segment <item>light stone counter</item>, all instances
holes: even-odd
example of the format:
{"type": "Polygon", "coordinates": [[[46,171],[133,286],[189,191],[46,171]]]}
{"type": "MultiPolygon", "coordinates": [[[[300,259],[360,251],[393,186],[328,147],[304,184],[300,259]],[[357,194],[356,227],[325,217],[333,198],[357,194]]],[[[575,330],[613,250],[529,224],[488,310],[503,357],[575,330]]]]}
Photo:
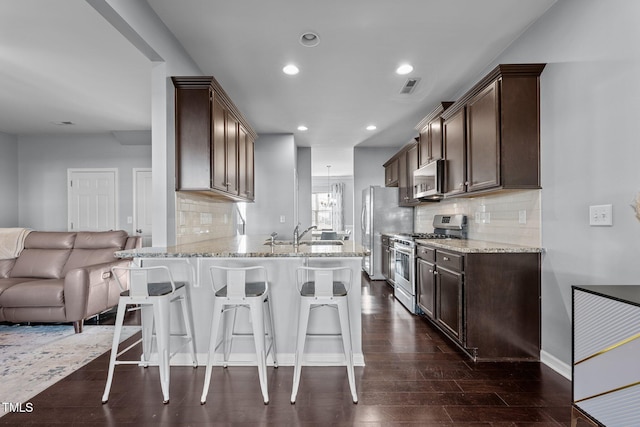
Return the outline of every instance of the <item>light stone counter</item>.
{"type": "Polygon", "coordinates": [[[545,249],[538,247],[533,247],[510,244],[484,241],[479,240],[459,239],[416,239],[416,243],[442,249],[463,253],[542,253],[545,249]]]}
{"type": "Polygon", "coordinates": [[[276,240],[276,245],[271,245],[268,236],[246,236],[227,237],[168,247],[154,247],[117,251],[115,256],[123,258],[151,257],[162,258],[205,257],[300,257],[363,257],[368,253],[363,247],[351,240],[339,241],[343,244],[326,244],[334,241],[310,240],[302,240],[299,246],[295,247],[288,241],[276,240]]]}
{"type": "MultiPolygon", "coordinates": [[[[266,236],[240,236],[232,238],[223,238],[185,245],[162,248],[156,247],[118,251],[117,256],[134,258],[134,262],[143,266],[165,265],[170,268],[175,280],[185,280],[186,265],[191,265],[195,269],[196,279],[189,288],[191,297],[197,358],[200,365],[206,364],[214,298],[209,266],[241,267],[261,265],[267,269],[274,318],[278,363],[282,366],[293,365],[298,321],[299,296],[295,282],[295,270],[301,266],[334,267],[347,266],[351,271],[353,282],[348,297],[354,364],[363,366],[361,313],[362,257],[367,253],[362,247],[351,241],[344,241],[344,245],[318,245],[302,244],[297,248],[287,244],[265,245],[266,236]]],[[[310,336],[307,341],[303,363],[309,365],[340,365],[345,364],[340,337],[310,336]]],[[[309,322],[309,332],[316,334],[334,334],[339,331],[336,312],[330,308],[323,307],[315,310],[309,322]]],[[[240,337],[234,340],[229,365],[256,365],[256,359],[252,338],[240,337]]],[[[236,331],[242,333],[252,331],[247,310],[240,310],[236,322],[236,331]]],[[[175,365],[190,365],[189,357],[186,348],[181,349],[171,363],[175,365]]],[[[180,330],[180,313],[172,306],[171,321],[173,333],[180,330]]],[[[215,355],[217,364],[221,363],[221,353],[215,355]]],[[[268,364],[273,363],[269,356],[268,364]]]]}

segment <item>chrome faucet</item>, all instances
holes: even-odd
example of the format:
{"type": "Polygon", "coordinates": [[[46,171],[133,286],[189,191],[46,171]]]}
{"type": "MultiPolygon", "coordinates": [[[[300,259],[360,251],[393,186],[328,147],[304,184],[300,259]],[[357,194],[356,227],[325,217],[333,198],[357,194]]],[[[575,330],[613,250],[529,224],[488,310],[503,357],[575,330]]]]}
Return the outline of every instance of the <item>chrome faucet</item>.
{"type": "Polygon", "coordinates": [[[278,234],[277,232],[273,232],[272,234],[271,232],[270,238],[270,242],[272,246],[275,244],[275,239],[278,234]]]}
{"type": "Polygon", "coordinates": [[[303,238],[305,234],[309,232],[310,230],[318,228],[315,225],[308,228],[301,233],[299,233],[299,227],[302,223],[298,223],[294,229],[293,236],[293,243],[294,247],[299,245],[299,240],[303,238]]]}

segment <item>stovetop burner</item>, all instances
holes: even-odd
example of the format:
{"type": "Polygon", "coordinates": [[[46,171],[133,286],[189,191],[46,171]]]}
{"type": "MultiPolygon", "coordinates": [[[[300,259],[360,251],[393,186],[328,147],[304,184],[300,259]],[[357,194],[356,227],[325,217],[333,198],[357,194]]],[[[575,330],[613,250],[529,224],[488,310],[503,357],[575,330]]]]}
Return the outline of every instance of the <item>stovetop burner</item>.
{"type": "Polygon", "coordinates": [[[431,233],[403,233],[395,236],[396,240],[401,240],[404,244],[408,244],[416,239],[467,239],[467,220],[466,216],[461,214],[447,215],[441,215],[439,214],[434,216],[433,225],[435,230],[431,233]]]}
{"type": "Polygon", "coordinates": [[[419,233],[413,238],[418,239],[447,239],[452,238],[459,239],[463,238],[460,236],[441,233],[419,233]]]}

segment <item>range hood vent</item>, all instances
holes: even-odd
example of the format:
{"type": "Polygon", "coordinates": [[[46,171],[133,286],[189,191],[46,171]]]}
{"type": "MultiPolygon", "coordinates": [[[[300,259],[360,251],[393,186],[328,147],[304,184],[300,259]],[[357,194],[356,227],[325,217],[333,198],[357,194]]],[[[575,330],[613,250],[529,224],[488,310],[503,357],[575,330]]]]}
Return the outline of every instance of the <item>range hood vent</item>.
{"type": "Polygon", "coordinates": [[[400,92],[402,94],[410,94],[413,92],[420,81],[420,78],[408,78],[402,88],[400,92]]]}

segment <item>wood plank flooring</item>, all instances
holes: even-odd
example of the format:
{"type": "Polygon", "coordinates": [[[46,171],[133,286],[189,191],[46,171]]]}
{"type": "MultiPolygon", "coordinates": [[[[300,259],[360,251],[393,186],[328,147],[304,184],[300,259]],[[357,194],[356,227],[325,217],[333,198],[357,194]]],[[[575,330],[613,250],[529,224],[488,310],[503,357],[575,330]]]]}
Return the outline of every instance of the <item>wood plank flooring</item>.
{"type": "Polygon", "coordinates": [[[108,365],[108,352],[30,400],[34,409],[32,413],[9,413],[0,419],[0,425],[29,426],[251,426],[262,425],[285,426],[384,426],[410,425],[433,426],[500,427],[569,426],[571,418],[571,386],[569,381],[540,363],[474,363],[461,353],[424,319],[409,314],[393,297],[391,288],[384,282],[363,280],[363,345],[366,367],[355,367],[359,404],[351,403],[346,370],[342,367],[303,367],[299,394],[295,405],[290,404],[293,367],[268,368],[270,402],[267,406],[262,403],[256,367],[215,368],[207,404],[199,404],[205,368],[171,367],[170,403],[163,406],[157,367],[145,369],[135,366],[117,366],[109,402],[103,406],[101,401],[108,365]]]}

